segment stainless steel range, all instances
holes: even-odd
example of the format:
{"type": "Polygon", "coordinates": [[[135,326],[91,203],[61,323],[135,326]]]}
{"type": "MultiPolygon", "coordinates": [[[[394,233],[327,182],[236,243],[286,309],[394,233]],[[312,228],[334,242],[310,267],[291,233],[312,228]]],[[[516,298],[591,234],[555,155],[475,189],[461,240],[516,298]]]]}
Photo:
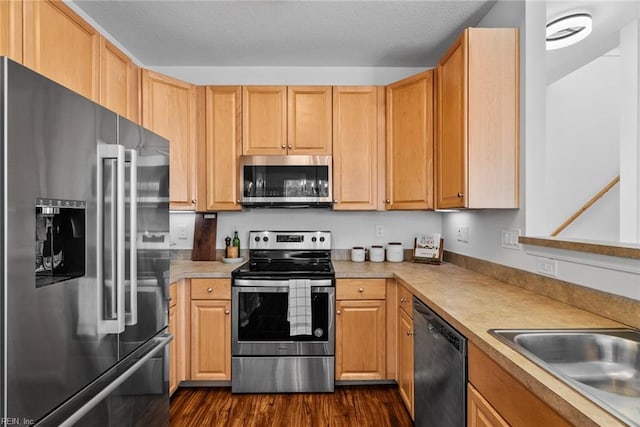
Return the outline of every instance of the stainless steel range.
{"type": "Polygon", "coordinates": [[[331,233],[326,231],[251,231],[249,235],[249,261],[232,272],[232,393],[314,392],[332,392],[334,388],[335,322],[335,273],[330,259],[331,245],[331,233]]]}

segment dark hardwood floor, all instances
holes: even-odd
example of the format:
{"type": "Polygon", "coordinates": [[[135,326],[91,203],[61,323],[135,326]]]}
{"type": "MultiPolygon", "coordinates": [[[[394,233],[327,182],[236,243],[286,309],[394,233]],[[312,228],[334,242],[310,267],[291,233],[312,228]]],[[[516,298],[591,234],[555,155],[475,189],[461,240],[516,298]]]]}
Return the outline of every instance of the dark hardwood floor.
{"type": "Polygon", "coordinates": [[[343,386],[337,387],[334,393],[259,394],[231,394],[230,388],[179,388],[171,398],[170,423],[171,427],[218,426],[259,427],[265,426],[284,427],[323,426],[356,427],[374,426],[378,427],[389,426],[398,427],[413,426],[410,416],[404,406],[396,386],[343,386]]]}

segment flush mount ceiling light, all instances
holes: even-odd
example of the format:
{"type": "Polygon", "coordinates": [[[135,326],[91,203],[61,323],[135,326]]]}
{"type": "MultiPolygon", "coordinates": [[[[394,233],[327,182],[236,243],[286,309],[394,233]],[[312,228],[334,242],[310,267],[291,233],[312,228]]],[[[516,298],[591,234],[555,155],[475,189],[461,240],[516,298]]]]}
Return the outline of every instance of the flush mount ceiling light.
{"type": "Polygon", "coordinates": [[[558,18],[550,22],[546,26],[546,50],[552,50],[562,48],[576,43],[587,37],[592,32],[592,16],[586,13],[577,13],[558,18]]]}

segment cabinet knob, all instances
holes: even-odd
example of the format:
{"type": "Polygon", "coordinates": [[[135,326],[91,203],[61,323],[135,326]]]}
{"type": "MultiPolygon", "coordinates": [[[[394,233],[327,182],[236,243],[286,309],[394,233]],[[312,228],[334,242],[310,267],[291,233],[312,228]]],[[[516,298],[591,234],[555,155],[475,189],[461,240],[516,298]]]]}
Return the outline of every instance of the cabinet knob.
{"type": "Polygon", "coordinates": [[[334,198],[333,203],[337,204],[339,202],[337,201],[339,200],[335,199],[334,198]]]}
{"type": "Polygon", "coordinates": [[[407,336],[411,336],[414,335],[414,332],[410,331],[407,331],[406,334],[407,336]]]}
{"type": "Polygon", "coordinates": [[[207,287],[207,292],[210,293],[214,292],[213,291],[213,288],[209,287],[208,289],[207,287]]]}
{"type": "Polygon", "coordinates": [[[226,315],[230,314],[230,311],[229,310],[225,310],[224,312],[226,315]]]}
{"type": "Polygon", "coordinates": [[[460,192],[458,192],[457,195],[458,198],[463,198],[464,196],[464,194],[460,192]]]}
{"type": "Polygon", "coordinates": [[[241,203],[240,199],[237,199],[236,202],[236,204],[240,204],[241,203]]]}
{"type": "Polygon", "coordinates": [[[336,313],[338,315],[342,314],[341,313],[341,310],[337,310],[336,313]]]}
{"type": "Polygon", "coordinates": [[[281,147],[282,149],[286,149],[286,145],[284,144],[282,144],[281,147]]]}
{"type": "Polygon", "coordinates": [[[198,203],[197,202],[197,200],[196,199],[192,199],[191,203],[194,204],[198,203]]]}
{"type": "Polygon", "coordinates": [[[357,290],[361,293],[365,292],[364,291],[364,288],[360,288],[357,290]]]}
{"type": "Polygon", "coordinates": [[[406,301],[406,299],[405,298],[401,298],[400,301],[400,303],[405,303],[406,301]]]}
{"type": "Polygon", "coordinates": [[[386,204],[389,204],[390,202],[389,198],[388,200],[387,198],[385,201],[386,204]]]}
{"type": "Polygon", "coordinates": [[[293,149],[292,145],[290,143],[288,146],[288,149],[293,149]]]}

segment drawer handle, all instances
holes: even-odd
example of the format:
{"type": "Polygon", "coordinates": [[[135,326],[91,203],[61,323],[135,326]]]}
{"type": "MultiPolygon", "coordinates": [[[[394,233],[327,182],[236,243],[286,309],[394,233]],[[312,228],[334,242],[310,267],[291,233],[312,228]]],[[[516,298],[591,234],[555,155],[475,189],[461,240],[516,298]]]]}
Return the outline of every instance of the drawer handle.
{"type": "Polygon", "coordinates": [[[364,288],[360,288],[357,290],[361,293],[365,292],[364,291],[364,288]]]}
{"type": "Polygon", "coordinates": [[[213,291],[213,288],[209,287],[208,289],[207,287],[207,292],[210,293],[214,292],[213,291]]]}
{"type": "Polygon", "coordinates": [[[229,310],[225,310],[224,312],[227,316],[230,312],[229,310]]]}
{"type": "Polygon", "coordinates": [[[407,300],[406,298],[401,298],[400,301],[400,303],[404,303],[408,301],[407,300]]]}

